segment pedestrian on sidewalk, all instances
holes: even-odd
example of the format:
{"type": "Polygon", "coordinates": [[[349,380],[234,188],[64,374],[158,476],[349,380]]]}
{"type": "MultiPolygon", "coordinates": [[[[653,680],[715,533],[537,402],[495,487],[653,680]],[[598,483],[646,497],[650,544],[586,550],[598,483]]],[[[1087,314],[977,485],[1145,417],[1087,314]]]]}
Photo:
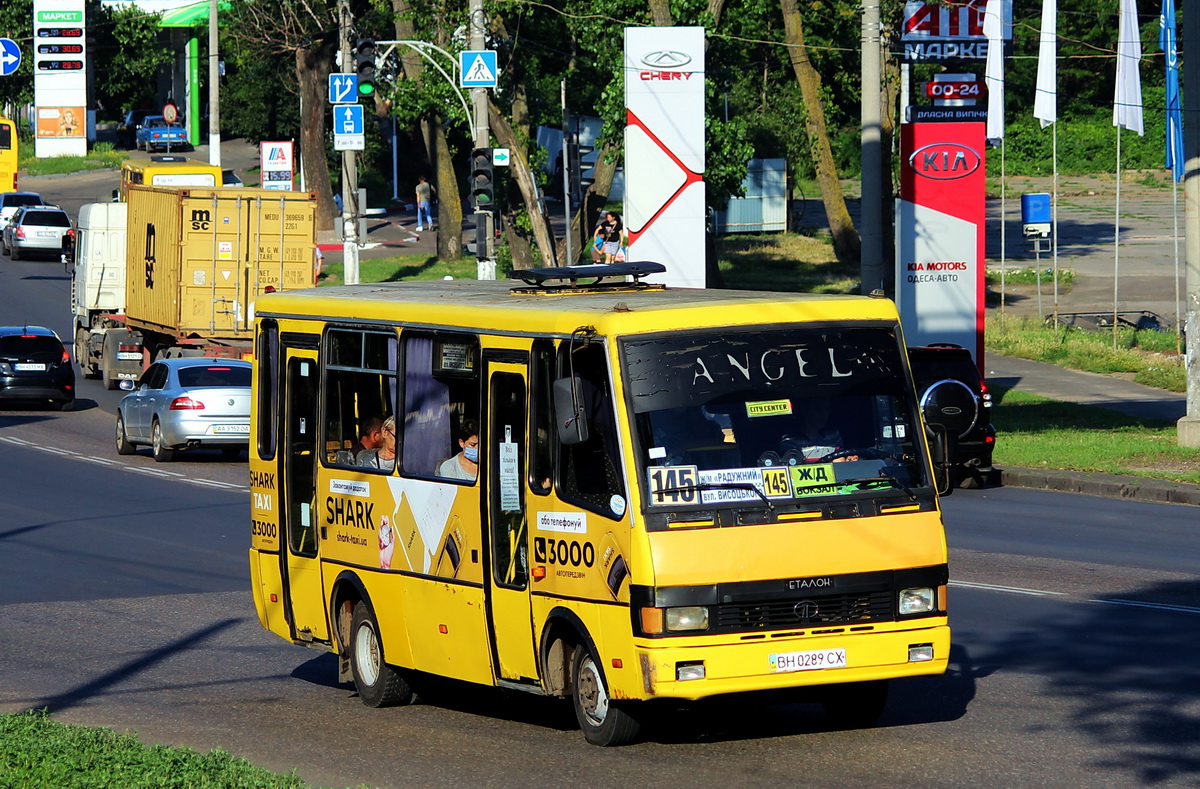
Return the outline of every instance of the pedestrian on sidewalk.
{"type": "Polygon", "coordinates": [[[604,242],[602,249],[605,264],[611,264],[615,261],[618,251],[623,245],[624,228],[619,215],[614,212],[610,211],[605,213],[603,222],[600,229],[604,242]]]}
{"type": "Polygon", "coordinates": [[[436,193],[436,189],[428,183],[426,177],[422,175],[419,179],[415,191],[417,207],[417,231],[422,231],[426,225],[432,231],[433,225],[430,208],[432,200],[436,193]]]}

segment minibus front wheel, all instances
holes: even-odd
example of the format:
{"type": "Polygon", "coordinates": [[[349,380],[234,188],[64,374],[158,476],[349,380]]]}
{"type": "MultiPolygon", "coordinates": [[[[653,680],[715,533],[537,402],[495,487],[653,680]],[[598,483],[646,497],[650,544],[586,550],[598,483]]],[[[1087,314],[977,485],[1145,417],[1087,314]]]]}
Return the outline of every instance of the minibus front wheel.
{"type": "Polygon", "coordinates": [[[641,728],[639,723],[624,706],[612,701],[609,695],[606,680],[595,658],[586,645],[580,645],[576,648],[573,662],[572,681],[573,704],[579,724],[587,742],[604,747],[626,744],[636,738],[641,728]]]}
{"type": "Polygon", "coordinates": [[[364,601],[360,601],[354,606],[350,639],[350,659],[355,687],[364,704],[370,707],[381,707],[403,705],[410,703],[413,697],[411,686],[394,668],[386,663],[379,634],[379,629],[369,605],[364,601]]]}

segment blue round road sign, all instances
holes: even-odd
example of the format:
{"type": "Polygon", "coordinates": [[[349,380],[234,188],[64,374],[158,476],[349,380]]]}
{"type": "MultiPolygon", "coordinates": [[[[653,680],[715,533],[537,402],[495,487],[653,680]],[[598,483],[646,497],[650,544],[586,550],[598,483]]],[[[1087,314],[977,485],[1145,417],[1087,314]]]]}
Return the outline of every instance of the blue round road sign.
{"type": "Polygon", "coordinates": [[[11,39],[5,38],[0,38],[0,76],[7,76],[16,72],[21,62],[21,52],[19,47],[16,42],[11,39]]]}

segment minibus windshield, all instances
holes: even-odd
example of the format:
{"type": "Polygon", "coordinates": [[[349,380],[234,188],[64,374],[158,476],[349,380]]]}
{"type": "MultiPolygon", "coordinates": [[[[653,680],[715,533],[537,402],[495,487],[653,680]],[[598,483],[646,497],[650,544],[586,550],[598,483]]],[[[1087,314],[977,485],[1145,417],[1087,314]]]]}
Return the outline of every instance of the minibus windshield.
{"type": "Polygon", "coordinates": [[[891,327],[786,328],[665,335],[624,340],[621,352],[635,421],[638,458],[645,475],[650,506],[717,505],[728,502],[796,502],[814,497],[886,492],[912,496],[912,489],[930,485],[920,451],[916,407],[905,376],[900,343],[891,327]]]}

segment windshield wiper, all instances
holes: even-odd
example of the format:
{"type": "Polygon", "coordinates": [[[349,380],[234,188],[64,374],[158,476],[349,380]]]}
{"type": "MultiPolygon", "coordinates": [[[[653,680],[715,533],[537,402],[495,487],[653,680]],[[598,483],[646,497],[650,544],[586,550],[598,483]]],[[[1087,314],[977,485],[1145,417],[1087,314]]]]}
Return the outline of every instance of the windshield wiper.
{"type": "Polygon", "coordinates": [[[693,485],[681,486],[660,489],[652,492],[652,496],[661,496],[665,494],[698,491],[729,490],[746,490],[754,492],[771,511],[775,511],[775,506],[758,487],[749,483],[731,483],[698,483],[693,485]]]}
{"type": "Polygon", "coordinates": [[[912,502],[916,503],[918,500],[914,491],[894,477],[886,476],[878,477],[863,477],[840,480],[835,484],[842,485],[865,485],[885,482],[903,491],[912,502]]]}

